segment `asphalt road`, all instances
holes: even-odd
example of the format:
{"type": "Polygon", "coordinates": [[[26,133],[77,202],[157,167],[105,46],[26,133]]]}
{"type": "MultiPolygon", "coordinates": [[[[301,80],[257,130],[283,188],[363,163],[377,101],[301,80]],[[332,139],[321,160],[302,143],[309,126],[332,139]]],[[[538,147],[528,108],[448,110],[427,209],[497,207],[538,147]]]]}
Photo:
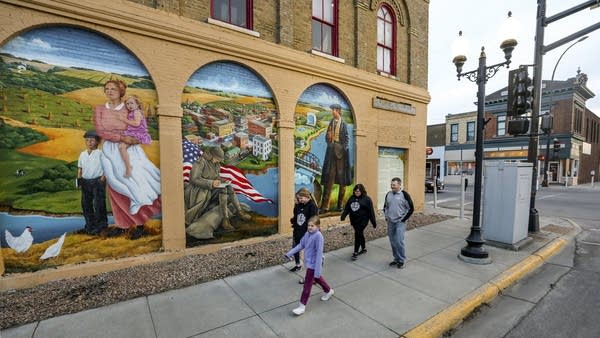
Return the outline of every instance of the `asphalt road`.
{"type": "MultiPolygon", "coordinates": [[[[551,216],[567,218],[575,222],[582,228],[582,232],[558,255],[550,260],[534,272],[506,290],[492,302],[481,307],[458,327],[445,336],[461,337],[600,337],[600,187],[597,183],[593,189],[589,184],[575,187],[553,186],[539,190],[536,197],[536,208],[541,216],[551,216]]],[[[449,186],[447,190],[438,194],[438,206],[457,209],[460,205],[456,198],[460,196],[458,186],[449,186]]],[[[470,187],[466,199],[466,211],[472,208],[472,187],[470,187]]],[[[426,194],[426,201],[433,201],[433,194],[426,194]]]]}

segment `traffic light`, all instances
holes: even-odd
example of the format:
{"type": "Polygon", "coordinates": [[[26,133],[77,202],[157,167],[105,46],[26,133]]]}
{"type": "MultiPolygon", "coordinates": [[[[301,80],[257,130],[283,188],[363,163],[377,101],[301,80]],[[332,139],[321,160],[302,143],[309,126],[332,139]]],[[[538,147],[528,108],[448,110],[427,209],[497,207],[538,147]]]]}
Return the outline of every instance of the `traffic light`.
{"type": "Polygon", "coordinates": [[[518,116],[529,113],[531,112],[532,92],[532,81],[529,77],[527,67],[522,66],[517,69],[509,72],[508,98],[507,116],[518,116]]]}
{"type": "Polygon", "coordinates": [[[561,147],[561,144],[559,140],[555,138],[553,141],[553,148],[554,152],[559,152],[561,147]]]}
{"type": "Polygon", "coordinates": [[[508,127],[507,131],[509,135],[514,135],[514,136],[527,134],[529,130],[529,120],[530,119],[517,117],[508,121],[508,127]]]}

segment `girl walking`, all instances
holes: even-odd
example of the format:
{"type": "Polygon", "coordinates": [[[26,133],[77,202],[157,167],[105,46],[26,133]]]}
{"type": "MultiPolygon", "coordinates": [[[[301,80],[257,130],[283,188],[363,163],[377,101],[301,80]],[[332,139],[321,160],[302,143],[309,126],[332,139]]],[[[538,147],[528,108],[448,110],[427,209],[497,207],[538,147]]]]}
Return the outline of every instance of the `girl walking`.
{"type": "Polygon", "coordinates": [[[334,290],[328,285],[321,273],[322,267],[323,257],[324,239],[320,231],[320,221],[319,217],[315,215],[308,220],[308,227],[307,232],[302,238],[299,244],[285,254],[287,259],[291,259],[291,256],[304,249],[304,263],[306,268],[305,279],[301,296],[299,306],[292,311],[295,315],[299,315],[303,314],[311,292],[313,281],[320,285],[325,293],[321,298],[322,301],[326,301],[334,294],[334,290]]]}
{"type": "MultiPolygon", "coordinates": [[[[292,247],[296,247],[300,242],[307,230],[308,219],[318,214],[318,208],[311,195],[310,191],[303,187],[296,192],[296,203],[293,212],[293,216],[290,220],[293,228],[293,243],[292,247]]],[[[300,256],[298,252],[294,254],[295,266],[290,269],[290,272],[294,272],[301,269],[300,256]]]]}
{"type": "Polygon", "coordinates": [[[349,213],[350,217],[350,222],[354,230],[355,234],[354,251],[352,255],[352,260],[356,260],[358,256],[367,252],[364,234],[364,231],[370,220],[375,229],[377,225],[372,201],[368,195],[363,185],[359,183],[353,188],[353,195],[347,202],[341,216],[341,220],[343,221],[349,213]]]}

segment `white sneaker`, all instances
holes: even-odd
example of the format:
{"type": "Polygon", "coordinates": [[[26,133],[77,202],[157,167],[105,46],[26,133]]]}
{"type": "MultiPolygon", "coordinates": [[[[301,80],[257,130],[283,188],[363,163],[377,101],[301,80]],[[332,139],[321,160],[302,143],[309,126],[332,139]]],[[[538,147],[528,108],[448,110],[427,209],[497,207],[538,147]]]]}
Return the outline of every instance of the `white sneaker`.
{"type": "Polygon", "coordinates": [[[331,287],[330,291],[323,295],[321,298],[322,301],[325,301],[329,300],[334,293],[334,291],[331,287]]]}
{"type": "Polygon", "coordinates": [[[292,312],[296,315],[302,315],[305,311],[305,305],[304,305],[300,303],[298,307],[292,310],[292,312]]]}

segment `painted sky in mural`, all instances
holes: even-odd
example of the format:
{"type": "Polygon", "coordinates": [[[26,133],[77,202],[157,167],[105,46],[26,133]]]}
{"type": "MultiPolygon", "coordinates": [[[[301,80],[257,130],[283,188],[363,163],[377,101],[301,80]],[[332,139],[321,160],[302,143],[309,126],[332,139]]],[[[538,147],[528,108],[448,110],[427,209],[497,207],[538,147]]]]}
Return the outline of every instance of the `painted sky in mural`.
{"type": "Polygon", "coordinates": [[[65,67],[79,67],[102,71],[109,73],[126,74],[145,77],[148,73],[136,57],[112,40],[101,35],[82,29],[57,26],[31,30],[16,37],[0,48],[0,52],[32,60],[38,60],[53,65],[65,67]]]}
{"type": "Polygon", "coordinates": [[[188,86],[215,91],[220,91],[234,93],[240,95],[252,96],[272,99],[272,95],[271,91],[255,73],[245,67],[229,62],[217,62],[206,65],[192,75],[187,84],[188,86]]]}
{"type": "Polygon", "coordinates": [[[327,109],[333,104],[339,104],[343,110],[351,110],[345,98],[334,88],[330,86],[321,84],[317,84],[310,87],[305,90],[301,96],[299,100],[300,103],[306,103],[319,105],[327,109]]]}

